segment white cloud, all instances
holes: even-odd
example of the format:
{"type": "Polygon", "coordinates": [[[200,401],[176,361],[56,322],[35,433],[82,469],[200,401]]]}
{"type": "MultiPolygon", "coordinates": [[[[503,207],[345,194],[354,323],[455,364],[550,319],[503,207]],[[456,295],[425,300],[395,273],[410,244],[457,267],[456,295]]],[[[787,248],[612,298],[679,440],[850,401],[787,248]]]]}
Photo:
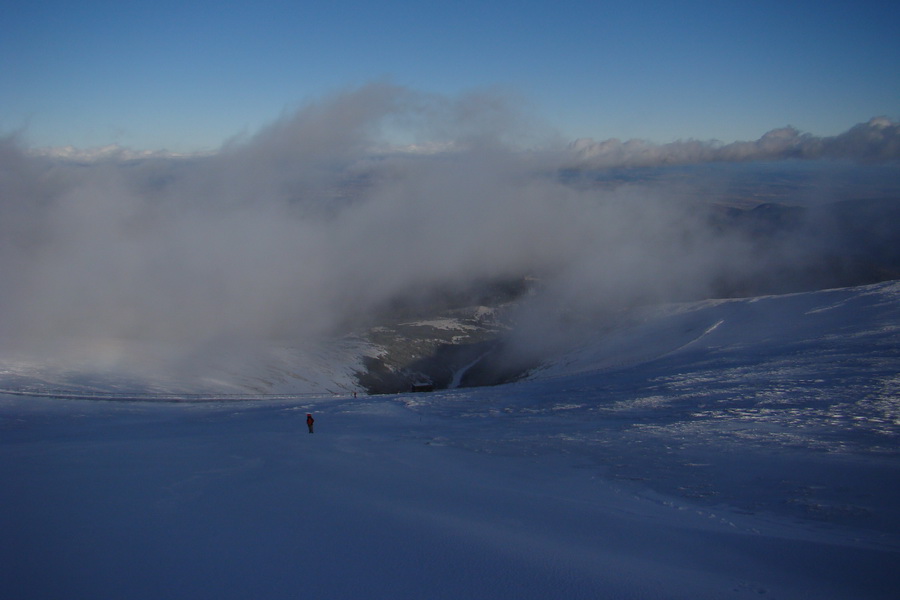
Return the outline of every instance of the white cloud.
{"type": "MultiPolygon", "coordinates": [[[[639,141],[576,142],[567,156],[523,153],[509,142],[530,138],[514,108],[486,94],[456,99],[425,96],[397,86],[374,84],[318,102],[275,122],[251,138],[229,144],[215,154],[189,159],[134,153],[118,147],[30,155],[12,139],[0,141],[0,310],[5,315],[0,330],[6,349],[69,337],[166,340],[193,352],[275,338],[301,341],[332,333],[402,298],[506,277],[538,276],[546,286],[534,319],[566,307],[611,310],[623,304],[703,295],[722,274],[755,267],[759,249],[706,227],[705,215],[687,192],[634,183],[613,191],[569,187],[553,175],[565,157],[591,165],[632,165],[791,156],[896,156],[897,124],[880,118],[834,138],[816,138],[788,129],[774,131],[755,142],[725,145],[689,141],[659,147],[639,141]],[[386,121],[412,127],[410,138],[421,138],[415,152],[374,154],[386,121]]],[[[766,249],[772,257],[790,246],[766,249]]]]}
{"type": "Polygon", "coordinates": [[[724,144],[712,141],[681,141],[660,145],[638,140],[621,141],[613,139],[598,142],[591,139],[579,139],[571,144],[569,165],[590,168],[652,166],[672,164],[693,164],[718,161],[739,161],[776,160],[790,158],[813,159],[827,158],[869,160],[900,160],[900,124],[885,117],[879,117],[854,127],[842,134],[830,137],[819,137],[802,133],[790,126],[770,131],[755,141],[724,144]]]}

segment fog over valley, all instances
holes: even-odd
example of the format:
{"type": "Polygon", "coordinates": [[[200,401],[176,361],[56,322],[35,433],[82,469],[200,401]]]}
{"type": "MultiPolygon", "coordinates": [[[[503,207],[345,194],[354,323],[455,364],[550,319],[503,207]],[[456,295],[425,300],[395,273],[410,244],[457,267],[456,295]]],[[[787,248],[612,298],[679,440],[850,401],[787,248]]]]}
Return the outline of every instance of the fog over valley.
{"type": "MultiPolygon", "coordinates": [[[[560,141],[547,127],[502,96],[485,93],[446,98],[378,82],[311,103],[249,136],[238,137],[211,154],[178,156],[112,147],[96,150],[26,148],[14,134],[0,140],[0,329],[6,362],[30,355],[86,371],[127,366],[152,378],[213,368],[221,373],[239,371],[254,361],[269,362],[272,347],[301,352],[339,339],[373,343],[373,333],[417,319],[465,310],[470,334],[446,336],[408,354],[419,357],[448,345],[494,343],[493,350],[520,357],[510,378],[571,343],[570,332],[615,321],[624,309],[661,303],[788,292],[871,283],[900,277],[900,170],[900,124],[878,117],[825,139],[789,128],[774,129],[756,141],[731,143],[685,141],[661,145],[638,141],[560,141]]],[[[410,363],[385,359],[378,369],[403,371],[410,363]]]]}

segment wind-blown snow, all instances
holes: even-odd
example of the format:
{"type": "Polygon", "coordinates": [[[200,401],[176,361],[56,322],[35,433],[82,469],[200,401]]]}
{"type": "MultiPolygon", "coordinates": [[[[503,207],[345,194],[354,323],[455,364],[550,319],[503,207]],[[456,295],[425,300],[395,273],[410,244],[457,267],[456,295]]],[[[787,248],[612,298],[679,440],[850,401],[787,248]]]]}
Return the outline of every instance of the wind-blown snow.
{"type": "Polygon", "coordinates": [[[223,402],[96,401],[0,394],[0,596],[7,598],[602,598],[698,599],[745,598],[894,598],[900,579],[900,451],[900,282],[858,288],[649,308],[624,314],[614,327],[584,332],[578,348],[570,348],[527,381],[489,388],[358,398],[349,394],[223,402]],[[316,415],[316,434],[306,434],[305,413],[316,415]]]}

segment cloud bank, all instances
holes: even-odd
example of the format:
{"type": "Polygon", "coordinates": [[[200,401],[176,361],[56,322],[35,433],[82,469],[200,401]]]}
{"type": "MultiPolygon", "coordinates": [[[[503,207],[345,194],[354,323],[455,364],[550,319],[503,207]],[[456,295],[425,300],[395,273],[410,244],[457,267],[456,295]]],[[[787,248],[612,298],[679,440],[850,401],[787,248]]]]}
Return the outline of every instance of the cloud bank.
{"type": "Polygon", "coordinates": [[[788,127],[772,130],[755,141],[724,144],[718,142],[689,140],[660,145],[638,140],[621,141],[614,139],[597,142],[589,138],[578,139],[570,145],[569,165],[593,168],[657,166],[661,165],[799,159],[845,159],[875,161],[900,159],[900,124],[885,117],[877,117],[864,124],[859,124],[839,135],[830,137],[819,137],[788,127]]]}
{"type": "Polygon", "coordinates": [[[655,147],[636,143],[578,141],[570,149],[553,152],[522,151],[521,143],[547,135],[504,98],[488,93],[451,98],[433,96],[379,82],[322,100],[281,118],[252,137],[234,140],[212,156],[189,157],[121,155],[107,149],[101,160],[65,160],[29,153],[12,136],[0,142],[0,332],[4,351],[50,352],[72,341],[88,355],[114,340],[158,341],[179,349],[177,360],[273,342],[299,345],[349,331],[395,303],[497,280],[534,277],[542,288],[522,317],[523,330],[552,330],[562,314],[611,312],[636,303],[703,297],[730,273],[767,269],[767,262],[803,255],[794,241],[782,240],[762,249],[746,236],[728,235],[710,225],[708,204],[694,196],[691,189],[636,183],[611,190],[569,186],[555,174],[575,156],[583,165],[637,165],[688,161],[770,159],[782,156],[896,158],[898,125],[879,118],[834,138],[815,138],[790,130],[777,130],[752,143],[721,146],[688,142],[655,147]],[[439,152],[386,152],[399,133],[416,148],[444,149],[439,152]]]}

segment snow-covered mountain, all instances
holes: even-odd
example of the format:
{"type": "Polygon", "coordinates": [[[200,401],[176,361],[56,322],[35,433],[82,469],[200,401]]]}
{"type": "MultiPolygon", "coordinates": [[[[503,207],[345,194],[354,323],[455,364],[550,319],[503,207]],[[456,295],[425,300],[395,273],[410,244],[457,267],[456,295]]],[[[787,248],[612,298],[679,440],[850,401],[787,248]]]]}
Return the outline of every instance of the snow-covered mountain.
{"type": "MultiPolygon", "coordinates": [[[[747,598],[888,599],[896,596],[900,550],[900,281],[866,286],[732,300],[711,300],[636,309],[581,332],[522,380],[504,385],[368,396],[342,378],[364,356],[378,356],[378,344],[347,343],[341,351],[306,356],[308,371],[262,369],[273,390],[286,383],[291,395],[247,396],[169,394],[119,395],[110,371],[90,383],[104,400],[0,393],[0,596],[12,598],[107,597],[148,598],[290,598],[300,594],[325,598],[626,598],[695,599],[747,598]],[[316,416],[316,435],[306,434],[305,414],[316,416]]],[[[45,393],[64,382],[30,364],[5,362],[3,386],[45,393]]],[[[407,328],[430,328],[450,335],[467,331],[464,319],[403,322],[407,328]]]]}
{"type": "Polygon", "coordinates": [[[900,495],[898,466],[900,341],[900,171],[896,163],[898,124],[881,118],[829,139],[778,129],[757,142],[731,144],[582,142],[567,151],[521,151],[522,138],[493,114],[449,103],[430,116],[395,108],[420,103],[398,88],[378,85],[309,106],[205,157],[133,152],[123,148],[26,150],[14,136],[0,141],[0,599],[9,598],[640,598],[891,598],[900,586],[900,495]],[[413,141],[437,137],[438,145],[403,149],[384,143],[408,115],[413,141]],[[315,435],[307,435],[306,414],[315,415],[315,435]]]}

